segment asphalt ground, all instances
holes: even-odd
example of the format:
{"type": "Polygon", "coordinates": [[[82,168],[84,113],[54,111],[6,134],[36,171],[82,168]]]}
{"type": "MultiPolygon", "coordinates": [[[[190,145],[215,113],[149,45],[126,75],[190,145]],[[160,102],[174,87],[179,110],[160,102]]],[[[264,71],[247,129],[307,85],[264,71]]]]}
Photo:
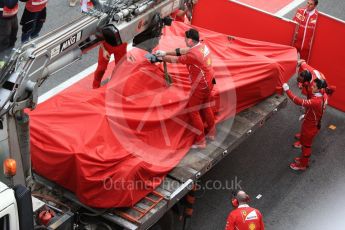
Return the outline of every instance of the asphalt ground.
{"type": "Polygon", "coordinates": [[[223,229],[227,215],[232,209],[230,201],[231,197],[231,189],[236,187],[236,181],[239,186],[250,194],[252,200],[250,205],[259,209],[263,213],[266,229],[274,230],[293,229],[297,230],[301,229],[343,229],[336,227],[345,225],[343,208],[345,204],[343,196],[345,189],[344,177],[345,173],[345,145],[344,141],[345,123],[345,114],[329,108],[324,116],[322,129],[314,143],[310,167],[307,171],[302,173],[293,171],[287,166],[292,162],[293,158],[299,155],[300,151],[291,147],[294,141],[294,134],[299,131],[300,124],[297,119],[300,114],[299,108],[289,101],[287,107],[278,112],[260,129],[243,143],[218,165],[202,178],[201,186],[216,185],[210,189],[204,189],[197,192],[197,199],[191,229],[223,229]],[[338,127],[334,130],[329,129],[329,124],[338,127]],[[261,194],[261,199],[255,198],[261,194]]]}
{"type": "MultiPolygon", "coordinates": [[[[331,108],[328,109],[324,116],[322,129],[315,141],[311,166],[306,172],[300,173],[294,172],[287,167],[293,158],[299,154],[298,150],[292,148],[293,136],[299,129],[298,117],[300,113],[300,109],[289,101],[287,107],[275,114],[264,126],[251,136],[217,166],[204,176],[199,185],[217,185],[212,189],[198,190],[194,214],[191,223],[191,229],[224,229],[226,218],[231,209],[231,186],[240,185],[252,198],[251,205],[259,209],[263,213],[266,229],[278,230],[291,229],[298,230],[345,229],[344,207],[345,203],[345,181],[344,177],[345,173],[345,114],[331,108]],[[328,128],[331,124],[336,126],[335,131],[328,128]],[[255,198],[260,194],[260,199],[255,198]]],[[[80,16],[79,7],[69,7],[67,1],[55,0],[49,0],[47,15],[47,19],[41,34],[51,31],[80,16]]],[[[97,62],[97,50],[93,50],[79,61],[54,75],[39,89],[41,93],[45,92],[97,62]]],[[[328,0],[319,2],[319,10],[335,17],[345,20],[345,0],[328,0]]],[[[293,10],[284,17],[291,18],[296,10],[293,10]]],[[[17,38],[20,40],[20,30],[17,38]]],[[[20,20],[21,12],[17,15],[20,20]]],[[[24,4],[20,4],[21,10],[24,4]]]]}
{"type": "MultiPolygon", "coordinates": [[[[305,172],[294,172],[287,166],[292,162],[293,158],[299,155],[300,151],[291,147],[294,141],[294,134],[298,132],[300,127],[298,117],[301,113],[299,107],[289,101],[287,107],[279,111],[260,129],[243,143],[216,167],[202,178],[201,187],[214,184],[212,189],[202,189],[198,191],[194,214],[191,222],[190,229],[209,230],[224,229],[227,216],[232,209],[231,202],[231,187],[239,184],[251,197],[250,205],[259,209],[263,213],[266,230],[302,230],[345,229],[344,207],[345,203],[344,193],[345,189],[345,114],[329,107],[324,115],[322,129],[314,142],[310,168],[305,172]],[[327,127],[331,125],[336,125],[335,131],[327,127]]],[[[319,10],[332,16],[345,20],[345,1],[328,0],[319,2],[319,10]]],[[[291,19],[294,15],[294,9],[284,17],[291,19]]],[[[295,86],[293,78],[289,85],[295,86]]],[[[297,87],[292,87],[294,92],[298,92],[297,87]]]]}

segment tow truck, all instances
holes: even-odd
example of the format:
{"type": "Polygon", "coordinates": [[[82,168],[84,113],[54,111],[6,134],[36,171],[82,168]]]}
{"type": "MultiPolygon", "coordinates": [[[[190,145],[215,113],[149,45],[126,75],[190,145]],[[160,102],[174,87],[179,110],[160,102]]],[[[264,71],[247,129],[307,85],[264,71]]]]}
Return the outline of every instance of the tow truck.
{"type": "Polygon", "coordinates": [[[50,77],[56,72],[77,60],[89,50],[98,46],[101,40],[100,31],[105,28],[111,30],[119,45],[123,42],[133,42],[134,46],[150,51],[157,45],[162,27],[169,24],[168,15],[184,5],[190,5],[190,0],[115,0],[113,1],[93,1],[95,7],[81,17],[43,36],[38,38],[16,50],[0,72],[0,118],[0,137],[1,157],[10,157],[4,161],[4,173],[6,177],[0,184],[0,225],[2,229],[20,230],[33,229],[91,229],[95,228],[100,229],[176,229],[174,222],[174,210],[179,213],[182,199],[192,190],[197,181],[250,135],[263,125],[274,113],[286,104],[286,97],[278,95],[274,95],[254,106],[239,113],[233,118],[225,121],[217,126],[218,136],[223,136],[221,140],[217,139],[210,143],[205,150],[191,150],[183,159],[178,166],[171,171],[159,187],[132,207],[108,209],[108,210],[91,208],[80,202],[74,194],[58,185],[34,173],[31,169],[29,138],[29,116],[23,111],[28,108],[33,110],[38,104],[38,88],[50,77]],[[229,122],[231,122],[231,131],[227,130],[229,122]]]}

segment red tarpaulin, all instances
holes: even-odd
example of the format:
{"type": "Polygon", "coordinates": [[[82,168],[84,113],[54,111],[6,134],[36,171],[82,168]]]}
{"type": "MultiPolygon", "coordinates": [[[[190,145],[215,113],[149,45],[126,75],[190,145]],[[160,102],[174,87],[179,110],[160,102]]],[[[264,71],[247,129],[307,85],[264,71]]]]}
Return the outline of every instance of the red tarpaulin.
{"type": "MultiPolygon", "coordinates": [[[[133,205],[159,185],[164,176],[182,159],[192,145],[195,135],[189,121],[188,112],[184,109],[189,97],[190,86],[187,69],[181,64],[168,64],[168,69],[174,83],[169,88],[165,84],[162,64],[151,64],[144,57],[144,51],[135,48],[130,51],[127,58],[114,70],[112,79],[104,86],[96,90],[91,90],[91,76],[41,104],[34,111],[30,112],[31,144],[33,170],[39,174],[74,192],[80,201],[90,206],[104,208],[129,206],[133,205]]],[[[238,38],[230,39],[225,35],[199,28],[202,38],[211,51],[217,80],[215,95],[218,122],[234,115],[235,111],[240,111],[253,105],[274,93],[277,85],[288,80],[295,72],[297,56],[294,48],[281,45],[238,38]]],[[[185,46],[183,35],[188,26],[182,23],[174,23],[173,27],[167,27],[161,40],[159,49],[171,50],[185,46]]]]}

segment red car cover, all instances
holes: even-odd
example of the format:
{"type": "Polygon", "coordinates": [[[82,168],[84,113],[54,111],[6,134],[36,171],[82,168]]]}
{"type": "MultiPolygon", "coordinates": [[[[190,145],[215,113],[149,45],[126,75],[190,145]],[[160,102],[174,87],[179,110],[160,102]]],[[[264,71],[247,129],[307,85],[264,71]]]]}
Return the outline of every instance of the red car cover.
{"type": "MultiPolygon", "coordinates": [[[[165,83],[162,63],[152,64],[144,57],[145,51],[133,47],[126,59],[116,66],[114,71],[111,79],[106,85],[95,90],[91,89],[93,76],[89,76],[39,105],[36,110],[30,112],[31,143],[32,161],[34,171],[75,193],[79,200],[89,206],[103,208],[132,206],[159,185],[169,171],[175,167],[188,151],[194,140],[195,136],[185,109],[191,88],[186,67],[180,64],[168,64],[168,70],[174,82],[169,88],[165,83]]],[[[295,73],[297,56],[295,48],[276,44],[232,37],[198,28],[202,38],[211,51],[217,82],[214,93],[217,123],[232,116],[237,112],[247,108],[275,93],[276,86],[286,81],[295,73]]],[[[172,27],[166,27],[158,49],[172,50],[178,47],[185,47],[183,34],[190,26],[175,21],[172,27]]]]}

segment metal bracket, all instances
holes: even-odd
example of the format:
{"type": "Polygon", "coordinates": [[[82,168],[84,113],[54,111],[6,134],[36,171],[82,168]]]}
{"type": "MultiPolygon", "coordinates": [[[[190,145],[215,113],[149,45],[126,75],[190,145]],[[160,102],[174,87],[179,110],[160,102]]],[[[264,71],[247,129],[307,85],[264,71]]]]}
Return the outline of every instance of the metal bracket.
{"type": "Polygon", "coordinates": [[[193,185],[193,180],[191,179],[189,179],[185,182],[170,195],[168,202],[168,209],[169,209],[173,206],[182,198],[192,189],[193,185]]]}

